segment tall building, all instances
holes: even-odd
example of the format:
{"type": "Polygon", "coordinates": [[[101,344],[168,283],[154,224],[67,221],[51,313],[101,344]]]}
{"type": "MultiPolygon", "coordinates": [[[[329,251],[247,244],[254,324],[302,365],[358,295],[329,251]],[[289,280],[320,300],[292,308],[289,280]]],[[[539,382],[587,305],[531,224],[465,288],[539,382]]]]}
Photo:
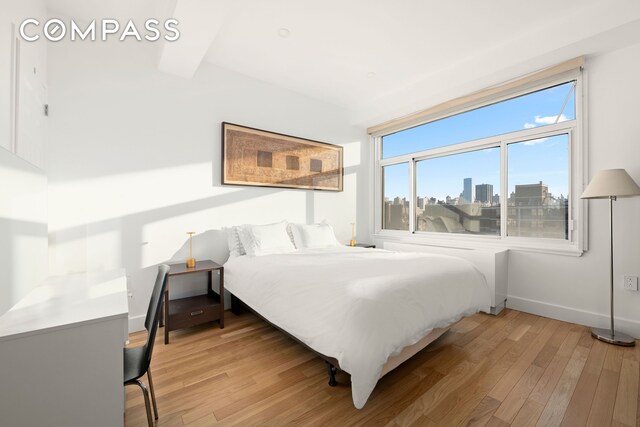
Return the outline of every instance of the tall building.
{"type": "Polygon", "coordinates": [[[463,190],[461,203],[473,203],[473,199],[472,178],[464,178],[463,185],[463,190]]]}
{"type": "Polygon", "coordinates": [[[537,184],[515,185],[514,206],[544,206],[548,204],[548,186],[541,181],[537,184]]]}
{"type": "Polygon", "coordinates": [[[392,230],[408,230],[408,210],[404,204],[398,203],[392,204],[387,201],[384,205],[384,228],[392,230]]]}
{"type": "Polygon", "coordinates": [[[424,209],[425,205],[425,198],[419,197],[418,195],[417,200],[417,207],[421,209],[424,209]]]}
{"type": "Polygon", "coordinates": [[[480,203],[487,203],[492,204],[493,200],[492,201],[493,193],[493,185],[489,184],[480,184],[475,186],[475,200],[480,203]]]}

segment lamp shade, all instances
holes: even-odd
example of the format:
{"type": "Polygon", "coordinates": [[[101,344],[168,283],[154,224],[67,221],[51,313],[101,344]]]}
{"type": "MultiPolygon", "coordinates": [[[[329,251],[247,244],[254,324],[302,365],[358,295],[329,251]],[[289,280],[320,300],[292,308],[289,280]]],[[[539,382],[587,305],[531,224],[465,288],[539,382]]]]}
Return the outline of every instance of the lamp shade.
{"type": "Polygon", "coordinates": [[[628,174],[625,169],[610,169],[598,171],[589,184],[581,196],[582,199],[608,198],[612,196],[620,197],[640,195],[640,188],[632,178],[628,174]]]}

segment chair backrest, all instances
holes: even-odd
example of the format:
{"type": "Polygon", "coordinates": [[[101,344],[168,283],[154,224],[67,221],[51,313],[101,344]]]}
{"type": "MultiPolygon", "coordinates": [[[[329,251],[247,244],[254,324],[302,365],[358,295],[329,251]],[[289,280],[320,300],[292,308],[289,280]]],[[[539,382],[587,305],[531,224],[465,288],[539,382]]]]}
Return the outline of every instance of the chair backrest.
{"type": "Polygon", "coordinates": [[[148,368],[150,363],[156,334],[158,326],[159,317],[161,308],[169,270],[169,266],[163,264],[158,267],[158,272],[150,300],[145,321],[145,327],[148,332],[147,342],[144,347],[145,349],[145,373],[148,368]]]}

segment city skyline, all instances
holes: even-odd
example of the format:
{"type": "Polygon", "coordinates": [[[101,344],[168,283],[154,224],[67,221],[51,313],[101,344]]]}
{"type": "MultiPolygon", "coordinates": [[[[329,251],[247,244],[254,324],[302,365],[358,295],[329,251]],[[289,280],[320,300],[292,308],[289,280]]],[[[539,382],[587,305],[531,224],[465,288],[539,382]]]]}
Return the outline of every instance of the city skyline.
{"type": "Polygon", "coordinates": [[[491,184],[477,184],[475,197],[470,194],[473,182],[471,178],[463,178],[463,190],[459,197],[452,198],[448,196],[445,200],[417,196],[414,210],[409,200],[396,196],[393,200],[385,198],[383,205],[383,228],[394,230],[409,230],[410,218],[415,217],[415,231],[496,235],[501,234],[501,223],[506,224],[507,235],[512,236],[563,239],[568,238],[568,200],[562,196],[556,197],[550,193],[547,184],[541,182],[515,185],[515,191],[508,196],[505,206],[500,205],[497,195],[491,196],[493,188],[491,184]],[[475,201],[469,203],[470,198],[475,201]]]}

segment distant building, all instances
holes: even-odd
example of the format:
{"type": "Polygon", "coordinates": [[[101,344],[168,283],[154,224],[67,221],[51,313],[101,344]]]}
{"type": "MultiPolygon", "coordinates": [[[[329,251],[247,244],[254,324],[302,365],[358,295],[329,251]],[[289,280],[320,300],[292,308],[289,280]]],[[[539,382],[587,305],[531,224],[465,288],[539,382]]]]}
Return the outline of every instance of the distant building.
{"type": "Polygon", "coordinates": [[[386,202],[384,205],[384,228],[392,230],[408,230],[408,208],[397,196],[394,200],[398,199],[398,203],[392,203],[386,202]]]}
{"type": "Polygon", "coordinates": [[[475,186],[475,200],[480,203],[488,204],[492,204],[493,200],[492,201],[493,193],[493,185],[489,184],[480,184],[475,186]]]}
{"type": "Polygon", "coordinates": [[[508,202],[508,210],[507,233],[512,236],[553,238],[558,239],[568,239],[568,203],[564,202],[564,195],[557,199],[548,191],[548,186],[541,181],[535,184],[517,185],[508,202]]]}
{"type": "Polygon", "coordinates": [[[494,194],[492,202],[493,202],[493,205],[499,205],[500,203],[500,198],[499,194],[494,194]]]}
{"type": "Polygon", "coordinates": [[[513,202],[515,206],[546,206],[548,203],[548,186],[541,181],[537,184],[515,185],[515,192],[513,202]]]}
{"type": "Polygon", "coordinates": [[[421,197],[417,197],[417,207],[424,210],[425,204],[425,198],[421,197]]]}
{"type": "Polygon", "coordinates": [[[393,204],[395,205],[399,205],[401,204],[401,200],[399,196],[396,196],[394,199],[393,204]]]}
{"type": "Polygon", "coordinates": [[[463,192],[461,195],[462,200],[461,201],[462,204],[467,203],[473,203],[473,199],[472,178],[464,178],[463,183],[463,192]]]}

